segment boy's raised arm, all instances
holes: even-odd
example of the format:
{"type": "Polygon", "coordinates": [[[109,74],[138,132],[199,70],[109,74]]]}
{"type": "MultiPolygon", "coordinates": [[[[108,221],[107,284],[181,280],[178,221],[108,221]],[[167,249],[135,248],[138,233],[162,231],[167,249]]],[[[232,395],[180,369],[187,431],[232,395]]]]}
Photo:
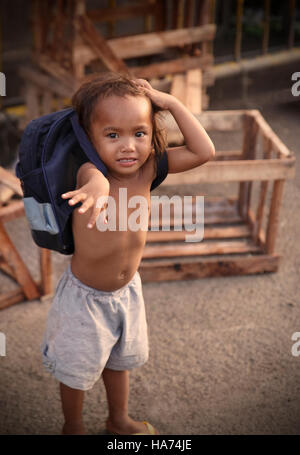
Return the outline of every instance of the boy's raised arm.
{"type": "Polygon", "coordinates": [[[145,94],[164,110],[169,110],[176,121],[185,139],[185,146],[176,147],[171,149],[167,149],[168,159],[168,165],[169,173],[176,173],[185,171],[201,165],[213,158],[215,154],[215,149],[211,140],[205,130],[200,123],[190,111],[175,97],[169,94],[153,89],[147,81],[142,79],[137,79],[136,83],[144,88],[145,94]]]}
{"type": "Polygon", "coordinates": [[[107,179],[91,162],[85,162],[79,169],[77,175],[77,184],[75,190],[62,194],[62,198],[67,199],[72,198],[68,201],[70,205],[74,205],[82,201],[82,205],[77,212],[81,213],[85,213],[88,209],[92,208],[91,216],[88,223],[87,227],[91,228],[96,224],[96,220],[104,206],[98,208],[96,207],[97,199],[101,196],[108,196],[110,187],[107,179]]]}

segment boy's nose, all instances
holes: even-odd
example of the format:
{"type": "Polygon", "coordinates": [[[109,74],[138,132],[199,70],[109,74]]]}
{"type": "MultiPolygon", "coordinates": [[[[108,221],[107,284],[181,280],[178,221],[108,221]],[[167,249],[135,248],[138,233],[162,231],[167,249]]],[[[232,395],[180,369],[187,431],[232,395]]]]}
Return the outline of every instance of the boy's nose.
{"type": "Polygon", "coordinates": [[[132,140],[124,140],[121,147],[121,152],[133,151],[135,149],[134,144],[132,140]]]}

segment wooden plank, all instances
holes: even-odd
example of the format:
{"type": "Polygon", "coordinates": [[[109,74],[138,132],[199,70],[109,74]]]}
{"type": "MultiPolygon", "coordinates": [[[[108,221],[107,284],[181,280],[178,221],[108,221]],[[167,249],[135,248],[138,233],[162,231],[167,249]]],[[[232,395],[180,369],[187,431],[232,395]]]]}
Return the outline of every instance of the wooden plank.
{"type": "Polygon", "coordinates": [[[200,114],[202,110],[202,73],[201,69],[188,70],[186,76],[186,107],[194,114],[200,114]]]}
{"type": "Polygon", "coordinates": [[[161,185],[196,184],[205,182],[210,183],[232,182],[247,181],[251,180],[256,181],[287,179],[293,179],[295,175],[295,157],[288,159],[273,159],[267,160],[211,161],[197,168],[177,174],[169,174],[161,185]]]}
{"type": "Polygon", "coordinates": [[[203,57],[185,57],[167,61],[159,63],[154,63],[149,65],[138,67],[133,67],[129,70],[137,77],[149,79],[153,77],[163,76],[167,74],[181,73],[188,70],[198,68],[204,69],[209,66],[213,65],[213,57],[210,55],[203,57]]]}
{"type": "Polygon", "coordinates": [[[30,300],[41,297],[39,291],[21,257],[14,246],[4,228],[3,224],[0,221],[0,250],[3,257],[9,265],[14,271],[18,282],[21,286],[27,299],[30,300]]]}
{"type": "MultiPolygon", "coordinates": [[[[209,40],[214,38],[216,28],[214,24],[211,24],[200,27],[193,27],[184,29],[163,31],[158,33],[147,33],[124,37],[111,39],[107,40],[107,43],[114,53],[121,59],[133,58],[156,54],[161,54],[167,52],[168,48],[179,46],[186,45],[204,40],[209,40]]],[[[85,62],[85,64],[96,58],[94,50],[82,43],[76,46],[74,50],[76,60],[85,62]]],[[[210,77],[214,77],[214,71],[210,77]]]]}
{"type": "Polygon", "coordinates": [[[0,182],[12,189],[18,195],[23,197],[23,192],[21,188],[20,180],[11,172],[7,170],[0,166],[0,182]]]}
{"type": "MultiPolygon", "coordinates": [[[[223,226],[218,228],[216,227],[205,227],[204,234],[204,239],[213,239],[236,238],[245,238],[250,237],[251,233],[249,226],[243,225],[241,226],[223,226]]],[[[186,235],[190,235],[194,232],[184,231],[148,231],[147,236],[147,243],[160,242],[166,242],[185,241],[186,235]]]]}
{"type": "Polygon", "coordinates": [[[140,265],[139,272],[143,283],[150,282],[197,279],[201,278],[223,276],[247,275],[254,274],[276,272],[278,269],[280,257],[275,255],[256,255],[252,257],[240,258],[205,259],[201,259],[201,261],[178,261],[163,260],[165,261],[155,260],[150,262],[143,260],[140,265]]]}
{"type": "Polygon", "coordinates": [[[214,243],[196,242],[190,242],[183,245],[164,245],[160,244],[155,246],[150,246],[146,244],[143,255],[143,258],[152,258],[188,256],[209,255],[243,253],[259,252],[260,250],[258,246],[246,242],[238,241],[219,241],[214,243]]]}
{"type": "Polygon", "coordinates": [[[78,17],[79,28],[79,32],[83,40],[87,42],[92,49],[96,56],[101,59],[106,66],[112,71],[128,74],[130,73],[126,65],[115,53],[100,33],[94,26],[90,19],[87,16],[83,15],[78,17]]]}

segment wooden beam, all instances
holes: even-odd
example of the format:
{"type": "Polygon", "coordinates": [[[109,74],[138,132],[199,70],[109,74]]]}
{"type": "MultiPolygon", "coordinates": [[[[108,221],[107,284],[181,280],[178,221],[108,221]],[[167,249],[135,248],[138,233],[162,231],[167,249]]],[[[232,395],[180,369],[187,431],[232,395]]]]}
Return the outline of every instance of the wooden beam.
{"type": "MultiPolygon", "coordinates": [[[[121,59],[140,57],[149,55],[165,53],[170,47],[175,47],[182,46],[205,40],[208,41],[214,39],[216,28],[214,24],[209,24],[204,26],[187,28],[176,30],[171,30],[159,32],[139,34],[137,35],[115,38],[107,40],[107,43],[113,52],[121,59]]],[[[76,47],[75,51],[78,59],[88,62],[96,58],[94,51],[83,44],[76,47]]]]}
{"type": "Polygon", "coordinates": [[[167,74],[182,73],[182,71],[187,71],[192,69],[199,68],[204,69],[213,64],[213,58],[211,55],[207,55],[204,57],[185,57],[164,62],[158,63],[154,63],[149,65],[138,67],[134,67],[130,68],[131,72],[137,77],[148,79],[155,77],[163,76],[167,74]]]}
{"type": "Polygon", "coordinates": [[[236,241],[219,241],[214,243],[196,242],[187,242],[184,244],[161,244],[153,246],[146,245],[142,258],[160,258],[175,257],[192,256],[205,255],[249,253],[258,252],[260,251],[259,247],[248,242],[236,241]]]}
{"type": "Polygon", "coordinates": [[[143,260],[140,265],[139,272],[143,283],[157,281],[184,280],[204,278],[208,277],[225,276],[244,275],[276,272],[278,269],[280,256],[274,255],[256,255],[252,257],[209,259],[199,261],[153,260],[154,261],[143,260]]]}
{"type": "Polygon", "coordinates": [[[109,70],[127,74],[129,74],[128,68],[125,64],[115,53],[111,48],[107,42],[100,33],[94,26],[90,19],[87,16],[83,15],[82,16],[78,16],[79,30],[81,36],[84,41],[86,41],[93,51],[96,56],[102,60],[109,70]]]}
{"type": "Polygon", "coordinates": [[[202,110],[202,73],[201,69],[195,69],[187,71],[186,76],[186,107],[194,114],[200,114],[202,110]]]}
{"type": "MultiPolygon", "coordinates": [[[[204,239],[212,239],[235,238],[245,238],[250,237],[251,234],[249,226],[243,225],[239,226],[206,227],[205,226],[204,233],[204,239]]],[[[186,235],[190,235],[194,232],[184,231],[171,231],[148,231],[147,236],[147,243],[160,242],[168,242],[185,241],[186,235]]]]}
{"type": "Polygon", "coordinates": [[[169,174],[161,185],[196,184],[205,182],[210,183],[249,181],[249,180],[258,181],[285,179],[293,179],[295,175],[295,158],[288,158],[284,159],[257,160],[221,161],[210,161],[199,167],[179,174],[169,174]]]}
{"type": "Polygon", "coordinates": [[[171,88],[170,93],[184,104],[185,104],[186,100],[186,79],[185,74],[175,74],[172,79],[171,88]]]}

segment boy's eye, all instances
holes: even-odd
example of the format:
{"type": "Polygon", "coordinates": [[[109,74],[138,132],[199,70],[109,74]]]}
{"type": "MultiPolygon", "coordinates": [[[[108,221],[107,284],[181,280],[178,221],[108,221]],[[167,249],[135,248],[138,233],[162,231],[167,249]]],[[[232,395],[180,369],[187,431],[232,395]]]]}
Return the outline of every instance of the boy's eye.
{"type": "Polygon", "coordinates": [[[117,137],[117,133],[109,133],[107,136],[113,139],[117,137]]]}
{"type": "Polygon", "coordinates": [[[138,131],[137,133],[136,131],[136,135],[137,137],[141,137],[145,136],[146,133],[142,131],[138,131]]]}

